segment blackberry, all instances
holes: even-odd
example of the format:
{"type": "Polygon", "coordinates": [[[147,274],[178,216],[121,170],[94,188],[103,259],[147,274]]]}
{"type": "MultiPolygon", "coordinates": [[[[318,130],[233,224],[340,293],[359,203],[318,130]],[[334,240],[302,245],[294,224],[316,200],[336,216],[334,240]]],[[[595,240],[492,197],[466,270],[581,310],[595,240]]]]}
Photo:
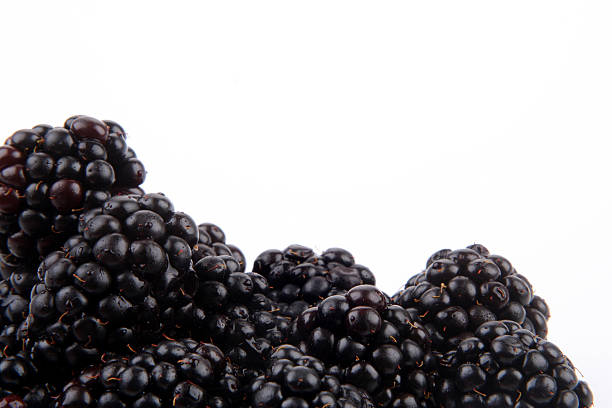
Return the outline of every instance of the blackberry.
{"type": "Polygon", "coordinates": [[[6,236],[7,250],[4,257],[16,257],[24,263],[34,263],[58,247],[66,238],[75,233],[79,214],[86,209],[97,207],[113,195],[124,192],[142,192],[138,187],[144,180],[146,174],[142,163],[128,152],[124,131],[116,122],[99,120],[85,116],[76,116],[68,119],[63,127],[53,128],[47,125],[40,125],[28,130],[19,130],[6,140],[6,144],[0,147],[0,192],[4,197],[0,206],[3,219],[1,232],[6,236]]]}
{"type": "Polygon", "coordinates": [[[0,193],[3,198],[0,202],[0,276],[3,295],[0,306],[0,346],[12,348],[15,342],[8,333],[15,333],[24,320],[23,307],[29,303],[30,292],[38,279],[36,273],[40,259],[53,251],[57,250],[64,241],[77,232],[79,215],[84,211],[98,206],[113,195],[131,192],[143,193],[138,187],[144,181],[145,173],[143,166],[129,150],[126,143],[124,130],[112,120],[103,122],[86,116],[75,116],[66,121],[64,127],[56,128],[46,125],[38,125],[31,129],[16,131],[0,149],[0,193]]]}
{"type": "Polygon", "coordinates": [[[238,262],[239,266],[237,272],[244,272],[246,269],[246,259],[242,251],[234,245],[230,244],[226,244],[226,236],[222,229],[216,225],[211,223],[203,223],[198,226],[199,232],[199,240],[193,249],[193,259],[194,263],[207,256],[221,256],[228,255],[233,257],[238,262]]]}
{"type": "Polygon", "coordinates": [[[434,253],[427,262],[426,270],[410,278],[403,289],[392,297],[393,302],[407,308],[416,309],[432,336],[432,340],[436,349],[447,350],[455,346],[464,338],[472,336],[475,329],[483,323],[499,319],[512,320],[543,338],[547,336],[547,321],[550,315],[546,304],[543,299],[534,295],[532,286],[526,278],[518,273],[507,259],[498,255],[491,255],[484,246],[477,244],[470,247],[453,251],[446,249],[434,253]]]}
{"type": "Polygon", "coordinates": [[[373,285],[360,285],[350,289],[345,295],[333,295],[322,301],[318,306],[307,309],[296,320],[297,334],[292,341],[300,346],[307,354],[320,358],[329,363],[342,380],[364,389],[371,394],[378,406],[409,407],[423,407],[427,405],[429,396],[428,374],[432,361],[429,335],[414,311],[407,310],[398,305],[391,305],[384,294],[373,285]]]}
{"type": "MultiPolygon", "coordinates": [[[[198,241],[198,230],[194,221],[184,213],[174,212],[172,203],[162,194],[149,194],[142,196],[116,196],[105,202],[103,206],[83,213],[79,220],[79,233],[66,241],[62,250],[49,254],[40,265],[38,272],[40,281],[32,290],[28,316],[21,333],[21,346],[27,357],[36,367],[35,376],[54,384],[63,378],[65,372],[98,362],[101,355],[109,351],[126,352],[140,345],[159,340],[164,332],[161,313],[173,299],[167,295],[181,286],[183,277],[191,267],[191,247],[198,241]],[[180,218],[182,228],[174,226],[180,218]]],[[[23,379],[27,382],[32,373],[24,372],[23,379]]]]}
{"type": "Polygon", "coordinates": [[[587,384],[579,379],[572,363],[554,344],[521,327],[518,323],[511,321],[491,321],[483,324],[475,330],[474,336],[462,340],[455,348],[440,356],[439,367],[435,376],[435,398],[437,405],[444,408],[465,407],[510,408],[533,408],[537,407],[564,408],[587,408],[593,406],[593,396],[587,384]]]}
{"type": "Polygon", "coordinates": [[[375,406],[369,395],[364,391],[350,384],[345,383],[327,370],[324,362],[312,356],[306,355],[294,346],[288,345],[282,345],[274,351],[267,365],[265,374],[256,378],[249,386],[248,393],[252,408],[305,408],[312,407],[371,408],[375,406]]]}
{"type": "Polygon", "coordinates": [[[318,255],[311,249],[300,245],[291,245],[283,251],[277,250],[268,250],[260,254],[255,261],[253,271],[262,275],[268,279],[272,289],[269,295],[279,306],[283,315],[294,317],[309,307],[315,306],[322,300],[331,295],[344,293],[353,287],[363,284],[375,284],[375,277],[369,269],[361,265],[355,263],[354,257],[346,250],[338,248],[331,248],[318,255]]]}
{"type": "Polygon", "coordinates": [[[112,355],[107,357],[100,363],[85,369],[75,378],[65,386],[54,407],[73,408],[99,407],[152,408],[231,407],[233,401],[239,398],[240,385],[225,357],[221,350],[212,344],[200,343],[190,339],[165,341],[153,346],[146,347],[136,353],[112,355]]]}

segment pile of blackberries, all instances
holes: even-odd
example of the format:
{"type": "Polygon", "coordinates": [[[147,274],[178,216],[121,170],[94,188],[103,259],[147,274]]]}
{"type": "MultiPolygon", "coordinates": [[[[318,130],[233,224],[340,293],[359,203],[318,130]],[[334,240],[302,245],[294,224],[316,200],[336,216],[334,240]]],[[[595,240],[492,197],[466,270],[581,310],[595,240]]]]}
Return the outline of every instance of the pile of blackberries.
{"type": "Polygon", "coordinates": [[[118,123],[73,115],[61,128],[42,125],[15,132],[0,149],[0,408],[196,408],[200,407],[305,408],[587,408],[593,406],[593,395],[572,362],[547,337],[548,306],[505,257],[493,255],[481,244],[458,250],[439,250],[428,259],[425,270],[411,277],[402,290],[391,297],[375,286],[375,275],[344,249],[332,248],[319,254],[302,244],[260,253],[250,270],[242,250],[226,241],[225,233],[213,223],[200,223],[174,208],[173,202],[161,193],[147,193],[139,187],[145,179],[145,169],[126,142],[126,133],[118,123]]]}

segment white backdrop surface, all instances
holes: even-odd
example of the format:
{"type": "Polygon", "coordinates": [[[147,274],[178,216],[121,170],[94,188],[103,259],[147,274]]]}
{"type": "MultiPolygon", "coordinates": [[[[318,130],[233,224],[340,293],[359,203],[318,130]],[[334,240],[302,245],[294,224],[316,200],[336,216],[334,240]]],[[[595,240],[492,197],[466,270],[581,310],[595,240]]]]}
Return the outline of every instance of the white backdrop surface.
{"type": "Polygon", "coordinates": [[[263,250],[301,243],[322,250],[334,245],[346,248],[377,274],[379,286],[391,294],[412,274],[420,271],[431,252],[444,247],[458,248],[477,241],[511,260],[551,306],[550,338],[569,355],[595,390],[597,407],[612,406],[609,378],[612,363],[611,324],[612,141],[612,3],[605,1],[426,2],[294,1],[225,2],[81,1],[0,2],[0,132],[7,137],[15,130],[43,122],[58,125],[69,115],[80,113],[118,121],[127,129],[130,143],[148,168],[147,191],[164,191],[177,206],[201,221],[216,222],[251,261],[263,250]]]}

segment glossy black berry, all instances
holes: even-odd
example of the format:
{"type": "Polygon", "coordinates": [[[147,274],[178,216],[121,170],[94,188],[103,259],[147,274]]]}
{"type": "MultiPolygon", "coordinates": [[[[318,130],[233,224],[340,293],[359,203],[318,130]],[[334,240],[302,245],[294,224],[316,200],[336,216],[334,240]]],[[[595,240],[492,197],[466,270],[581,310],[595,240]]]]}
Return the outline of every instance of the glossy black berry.
{"type": "MultiPolygon", "coordinates": [[[[343,294],[353,287],[364,284],[371,284],[375,282],[374,277],[370,270],[363,266],[354,263],[354,257],[347,251],[336,247],[323,252],[320,256],[315,254],[313,250],[307,247],[299,245],[291,245],[283,251],[275,250],[268,250],[259,255],[255,261],[253,271],[266,277],[269,281],[272,288],[270,297],[278,303],[281,314],[294,318],[298,313],[311,306],[315,306],[328,296],[336,294],[343,294]]],[[[382,299],[370,299],[374,303],[379,302],[374,307],[384,307],[382,299]]]]}
{"type": "MultiPolygon", "coordinates": [[[[180,326],[187,324],[194,326],[193,319],[177,316],[167,319],[164,314],[168,310],[180,310],[191,301],[187,293],[194,290],[189,278],[192,274],[191,249],[182,238],[171,234],[162,216],[147,208],[144,203],[151,203],[152,197],[145,197],[113,198],[101,207],[81,214],[80,220],[73,221],[79,233],[66,240],[59,251],[52,252],[44,259],[35,275],[24,275],[16,270],[11,275],[5,292],[15,300],[15,325],[23,325],[24,331],[14,333],[15,339],[7,338],[7,355],[24,351],[24,358],[41,381],[47,381],[53,385],[61,386],[63,372],[54,373],[54,366],[61,365],[68,372],[98,361],[107,352],[126,352],[136,347],[159,341],[180,326]]],[[[40,214],[31,211],[22,213],[21,222],[23,228],[33,235],[45,221],[40,214]]],[[[29,377],[24,377],[16,388],[28,386],[29,377]]]]}
{"type": "Polygon", "coordinates": [[[436,348],[445,351],[457,345],[463,338],[470,337],[481,324],[500,319],[512,320],[544,338],[547,333],[548,308],[542,299],[533,295],[533,289],[527,279],[518,274],[507,259],[497,255],[491,255],[483,245],[475,244],[468,248],[454,251],[441,249],[427,260],[426,270],[408,280],[404,288],[393,296],[392,301],[405,307],[415,309],[422,318],[433,339],[436,348]]]}
{"type": "Polygon", "coordinates": [[[431,378],[435,384],[434,401],[439,406],[457,406],[456,402],[461,402],[462,406],[527,408],[532,407],[589,407],[593,404],[592,394],[585,382],[579,382],[575,369],[569,360],[555,345],[523,328],[514,321],[492,321],[484,324],[476,330],[473,337],[464,338],[456,347],[438,358],[438,368],[433,371],[431,378]]]}
{"type": "Polygon", "coordinates": [[[30,268],[30,258],[35,264],[50,251],[58,249],[60,244],[77,231],[72,224],[66,224],[61,218],[67,215],[78,215],[86,209],[98,207],[114,194],[119,194],[128,189],[135,189],[144,180],[145,170],[135,156],[127,157],[124,133],[119,131],[120,126],[111,121],[114,131],[111,136],[121,138],[120,148],[114,142],[111,149],[107,144],[111,139],[109,133],[111,125],[89,117],[75,116],[66,121],[65,127],[54,128],[47,125],[37,125],[32,129],[15,132],[0,149],[0,191],[3,195],[0,211],[8,217],[6,228],[13,234],[18,232],[18,219],[22,211],[37,210],[49,220],[44,230],[37,229],[27,229],[22,232],[35,240],[28,247],[28,253],[23,253],[24,246],[11,246],[16,250],[10,254],[21,260],[24,267],[30,268]],[[117,156],[117,150],[125,151],[122,157],[117,156]],[[119,174],[120,169],[127,174],[123,179],[119,174]],[[108,150],[115,152],[111,161],[108,150]]]}

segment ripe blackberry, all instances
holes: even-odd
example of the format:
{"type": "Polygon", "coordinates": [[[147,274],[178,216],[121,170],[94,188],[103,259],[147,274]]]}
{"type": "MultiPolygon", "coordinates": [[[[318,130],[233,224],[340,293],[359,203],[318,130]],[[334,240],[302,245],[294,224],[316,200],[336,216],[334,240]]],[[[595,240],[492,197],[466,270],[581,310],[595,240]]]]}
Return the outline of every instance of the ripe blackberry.
{"type": "MultiPolygon", "coordinates": [[[[141,344],[159,340],[164,331],[160,312],[173,300],[167,296],[182,284],[182,278],[191,267],[191,248],[198,240],[198,227],[190,217],[174,210],[171,202],[162,194],[148,194],[143,196],[116,196],[105,202],[103,206],[83,213],[79,220],[79,234],[67,240],[62,251],[53,252],[44,259],[38,271],[40,282],[32,290],[29,313],[20,336],[27,358],[36,365],[38,381],[44,378],[53,383],[62,378],[63,370],[77,369],[99,361],[101,355],[109,351],[127,352],[141,344]]],[[[30,375],[24,373],[23,378],[26,383],[30,375]]]]}
{"type": "Polygon", "coordinates": [[[445,408],[481,407],[494,408],[587,408],[593,406],[593,396],[587,384],[579,380],[574,367],[569,359],[552,343],[534,334],[512,321],[491,321],[483,324],[475,330],[474,336],[462,340],[457,347],[441,356],[439,360],[439,368],[435,377],[435,399],[438,406],[445,408]]]}
{"type": "Polygon", "coordinates": [[[118,407],[133,408],[162,408],[231,407],[233,401],[239,397],[240,385],[222,351],[215,345],[187,340],[165,341],[145,348],[136,353],[113,355],[106,358],[99,364],[85,369],[74,379],[65,386],[54,407],[73,408],[97,407],[102,408],[118,407]]]}
{"type": "Polygon", "coordinates": [[[272,288],[270,296],[279,306],[281,314],[292,317],[296,316],[308,307],[315,306],[322,300],[331,295],[344,293],[353,287],[363,284],[375,284],[375,277],[369,269],[361,265],[355,263],[354,257],[346,250],[338,248],[331,248],[318,255],[311,249],[300,245],[291,245],[283,251],[275,250],[268,250],[260,254],[255,261],[253,271],[262,275],[267,278],[272,288]]]}
{"type": "Polygon", "coordinates": [[[545,338],[547,334],[547,320],[550,316],[547,305],[540,297],[534,296],[532,287],[528,280],[517,272],[508,260],[498,255],[491,255],[485,247],[477,244],[467,248],[453,251],[447,249],[436,252],[427,261],[426,270],[410,278],[403,289],[392,297],[392,301],[404,307],[417,310],[431,335],[435,348],[439,350],[446,350],[455,346],[464,338],[472,336],[475,329],[485,322],[503,319],[515,321],[527,329],[545,338]]]}
{"type": "Polygon", "coordinates": [[[145,173],[143,166],[127,146],[123,129],[113,121],[104,122],[85,116],[75,116],[66,121],[64,127],[56,128],[46,125],[39,125],[31,129],[16,131],[0,149],[0,235],[2,242],[0,249],[0,274],[2,291],[11,297],[7,300],[4,296],[0,308],[0,347],[12,347],[15,342],[8,333],[15,333],[28,313],[22,313],[25,305],[29,303],[30,292],[37,281],[36,272],[40,259],[56,249],[70,236],[77,233],[78,217],[86,209],[98,206],[113,195],[128,192],[143,192],[137,187],[144,181],[145,173]]]}
{"type": "Polygon", "coordinates": [[[257,377],[250,385],[248,390],[250,406],[254,408],[292,408],[325,407],[356,408],[374,408],[374,403],[366,392],[350,384],[343,383],[341,379],[329,372],[322,361],[314,357],[306,355],[297,348],[290,345],[282,345],[275,350],[267,364],[265,375],[257,377]]]}
{"type": "MultiPolygon", "coordinates": [[[[16,257],[23,263],[34,263],[58,247],[66,238],[75,233],[79,214],[86,209],[97,207],[113,195],[125,191],[141,191],[138,187],[144,180],[146,174],[143,165],[127,147],[124,130],[115,122],[98,120],[87,116],[76,116],[68,119],[63,127],[53,128],[47,125],[40,125],[28,130],[19,130],[6,140],[6,144],[0,147],[0,193],[3,197],[0,207],[2,216],[1,231],[6,237],[7,251],[3,258],[16,257]]],[[[8,259],[8,264],[15,263],[14,259],[8,259]]]]}
{"type": "Polygon", "coordinates": [[[398,305],[390,305],[382,292],[372,285],[360,285],[350,289],[345,295],[333,295],[320,302],[319,306],[306,309],[296,320],[297,331],[299,335],[294,338],[306,353],[318,357],[331,364],[342,380],[364,389],[371,394],[378,406],[409,407],[425,407],[429,398],[428,371],[431,367],[430,342],[429,335],[416,314],[398,305]]]}
{"type": "Polygon", "coordinates": [[[227,255],[231,256],[238,262],[239,266],[237,272],[244,272],[246,269],[246,258],[240,249],[234,245],[226,244],[226,236],[222,229],[216,225],[211,223],[203,223],[198,226],[199,232],[199,240],[197,244],[193,249],[193,258],[194,263],[207,256],[220,256],[227,255]]]}

